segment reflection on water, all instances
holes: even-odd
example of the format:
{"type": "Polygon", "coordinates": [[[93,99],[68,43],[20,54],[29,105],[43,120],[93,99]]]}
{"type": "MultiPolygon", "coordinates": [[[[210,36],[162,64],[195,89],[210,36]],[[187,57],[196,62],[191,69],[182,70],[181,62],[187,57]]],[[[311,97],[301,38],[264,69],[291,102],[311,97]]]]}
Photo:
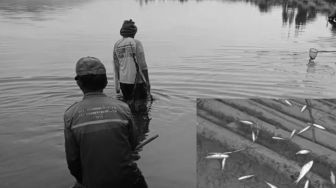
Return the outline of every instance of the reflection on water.
{"type": "Polygon", "coordinates": [[[36,21],[43,20],[50,18],[48,14],[55,12],[60,9],[67,9],[78,6],[82,4],[86,3],[93,0],[28,0],[30,1],[24,0],[1,0],[0,3],[0,15],[5,16],[8,18],[15,19],[19,19],[26,18],[31,19],[36,21]],[[27,16],[22,16],[22,14],[24,14],[27,16]]]}
{"type": "Polygon", "coordinates": [[[30,1],[24,0],[3,0],[1,1],[0,2],[0,9],[4,12],[18,13],[22,13],[26,12],[35,13],[53,10],[58,8],[67,7],[73,7],[93,0],[28,0],[30,1]]]}
{"type": "Polygon", "coordinates": [[[153,100],[147,99],[149,100],[136,100],[131,102],[133,103],[129,103],[129,106],[132,112],[134,121],[137,128],[138,141],[140,142],[146,139],[147,135],[147,134],[149,131],[149,125],[151,120],[151,116],[150,111],[152,106],[153,100]]]}
{"type": "MultiPolygon", "coordinates": [[[[310,1],[296,0],[292,1],[264,0],[245,0],[244,2],[250,3],[258,6],[260,12],[264,12],[266,13],[271,11],[273,7],[277,7],[282,6],[282,19],[284,24],[288,24],[290,25],[294,22],[298,30],[299,29],[308,23],[306,22],[313,21],[316,17],[316,13],[321,13],[325,15],[331,15],[335,9],[335,1],[322,0],[316,1],[310,1]]],[[[0,2],[0,7],[1,13],[9,17],[14,18],[20,18],[15,16],[15,14],[26,13],[32,13],[36,15],[30,18],[38,20],[41,19],[40,13],[54,11],[55,9],[68,8],[74,7],[88,2],[93,0],[32,0],[28,1],[16,0],[4,0],[0,2]]],[[[135,0],[139,1],[140,5],[147,4],[158,0],[135,0]]],[[[185,3],[189,0],[169,0],[172,1],[177,1],[181,3],[185,3]]],[[[223,2],[232,1],[238,2],[242,0],[222,0],[223,2]]],[[[194,0],[198,2],[206,1],[207,0],[194,0]]]]}
{"type": "MultiPolygon", "coordinates": [[[[282,6],[282,20],[284,25],[291,25],[294,21],[296,29],[300,30],[304,26],[309,22],[314,20],[318,13],[324,14],[326,16],[332,14],[335,9],[336,2],[328,0],[311,1],[297,0],[291,1],[285,0],[287,1],[269,0],[245,0],[242,2],[250,3],[256,5],[259,9],[259,11],[263,13],[267,13],[271,11],[273,7],[277,7],[282,6]]],[[[158,0],[138,0],[140,5],[147,4],[158,0]]],[[[222,2],[226,2],[231,1],[238,2],[243,0],[222,0],[222,2]]],[[[178,0],[179,2],[184,3],[189,0],[178,0]]],[[[205,1],[203,0],[195,0],[198,2],[205,1]]]]}

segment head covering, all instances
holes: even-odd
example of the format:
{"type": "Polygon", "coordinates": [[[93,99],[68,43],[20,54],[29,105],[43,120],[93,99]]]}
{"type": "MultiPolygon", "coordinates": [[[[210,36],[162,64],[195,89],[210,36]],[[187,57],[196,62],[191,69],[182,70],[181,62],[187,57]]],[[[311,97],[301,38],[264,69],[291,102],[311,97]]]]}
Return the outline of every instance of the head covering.
{"type": "Polygon", "coordinates": [[[126,20],[124,21],[122,26],[120,30],[120,35],[124,37],[134,37],[137,31],[137,28],[135,24],[132,20],[131,18],[130,20],[126,20]]]}
{"type": "Polygon", "coordinates": [[[94,57],[82,57],[77,61],[76,68],[76,72],[77,76],[90,75],[88,74],[95,75],[99,75],[106,74],[106,70],[104,66],[100,60],[94,57]]]}

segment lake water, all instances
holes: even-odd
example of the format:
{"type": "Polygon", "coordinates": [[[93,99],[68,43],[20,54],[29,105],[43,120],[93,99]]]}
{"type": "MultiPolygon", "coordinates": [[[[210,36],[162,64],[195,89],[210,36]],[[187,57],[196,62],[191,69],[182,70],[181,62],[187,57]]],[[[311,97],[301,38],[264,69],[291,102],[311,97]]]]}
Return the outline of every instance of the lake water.
{"type": "Polygon", "coordinates": [[[158,133],[160,137],[144,148],[138,163],[150,187],[196,187],[196,113],[195,97],[218,97],[223,98],[242,97],[314,97],[334,98],[336,91],[336,57],[336,53],[319,53],[313,66],[307,66],[309,48],[321,50],[336,50],[336,29],[326,22],[326,17],[332,6],[327,5],[314,11],[303,8],[303,4],[266,4],[261,1],[200,1],[84,0],[1,0],[0,5],[0,56],[1,60],[0,79],[0,149],[0,187],[69,187],[73,182],[65,164],[63,129],[63,114],[66,108],[74,102],[81,100],[81,93],[73,80],[75,63],[81,56],[95,56],[102,60],[108,69],[109,83],[105,93],[115,98],[113,82],[112,51],[114,42],[120,38],[119,31],[123,20],[132,18],[138,26],[137,38],[143,42],[148,63],[154,101],[150,113],[149,135],[158,133]]]}

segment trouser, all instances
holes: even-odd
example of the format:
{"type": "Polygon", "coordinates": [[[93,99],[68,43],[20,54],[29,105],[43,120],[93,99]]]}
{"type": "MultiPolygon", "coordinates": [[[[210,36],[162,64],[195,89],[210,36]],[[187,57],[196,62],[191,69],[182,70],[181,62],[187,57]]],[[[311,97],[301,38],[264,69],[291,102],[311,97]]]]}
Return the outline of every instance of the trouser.
{"type": "Polygon", "coordinates": [[[133,100],[133,99],[137,100],[146,99],[147,97],[147,91],[146,84],[144,83],[132,84],[120,83],[120,87],[123,95],[123,99],[126,101],[133,100]]]}
{"type": "MultiPolygon", "coordinates": [[[[128,177],[123,181],[112,187],[123,188],[148,188],[148,186],[143,175],[142,174],[138,168],[136,171],[136,172],[128,177]]],[[[73,186],[72,188],[86,188],[86,187],[77,182],[73,186]]]]}
{"type": "Polygon", "coordinates": [[[138,176],[137,180],[134,184],[132,188],[148,188],[147,184],[143,175],[142,174],[138,176]]]}

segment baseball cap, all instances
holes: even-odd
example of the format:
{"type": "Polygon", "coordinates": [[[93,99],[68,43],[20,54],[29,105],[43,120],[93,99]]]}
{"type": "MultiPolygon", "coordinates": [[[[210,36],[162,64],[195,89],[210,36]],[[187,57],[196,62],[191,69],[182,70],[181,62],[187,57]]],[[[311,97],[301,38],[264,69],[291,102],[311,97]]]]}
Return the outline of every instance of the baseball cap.
{"type": "Polygon", "coordinates": [[[76,72],[77,76],[90,75],[88,74],[95,75],[99,75],[106,74],[106,70],[104,66],[101,61],[97,58],[87,56],[89,57],[83,57],[78,60],[76,64],[76,72]]]}

